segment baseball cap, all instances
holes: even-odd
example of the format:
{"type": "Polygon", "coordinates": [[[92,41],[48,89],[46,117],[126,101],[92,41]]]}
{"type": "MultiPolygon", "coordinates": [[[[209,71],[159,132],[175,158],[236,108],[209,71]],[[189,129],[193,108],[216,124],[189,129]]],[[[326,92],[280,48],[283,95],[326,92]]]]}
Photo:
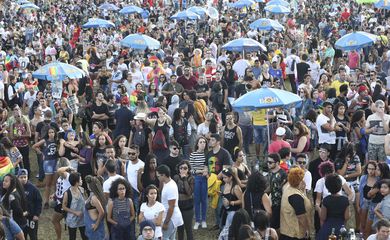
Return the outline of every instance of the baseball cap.
{"type": "Polygon", "coordinates": [[[20,176],[28,176],[28,170],[26,169],[19,169],[18,173],[17,174],[18,178],[20,176]]]}
{"type": "Polygon", "coordinates": [[[154,232],[156,227],[155,224],[150,220],[144,220],[146,221],[142,221],[140,224],[140,231],[142,232],[145,227],[151,227],[153,230],[154,232]]]}
{"type": "Polygon", "coordinates": [[[278,127],[276,131],[276,135],[278,136],[282,136],[285,135],[286,131],[287,130],[283,127],[278,127]]]}

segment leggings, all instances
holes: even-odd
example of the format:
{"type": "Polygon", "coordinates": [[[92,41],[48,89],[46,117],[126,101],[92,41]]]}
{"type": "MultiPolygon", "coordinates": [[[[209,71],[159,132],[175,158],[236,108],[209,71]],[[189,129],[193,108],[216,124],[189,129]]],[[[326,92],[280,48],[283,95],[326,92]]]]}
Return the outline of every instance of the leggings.
{"type": "MultiPolygon", "coordinates": [[[[76,235],[77,237],[77,228],[74,228],[68,227],[69,231],[69,240],[75,240],[77,239],[76,235]]],[[[88,240],[88,239],[85,234],[85,227],[78,227],[81,237],[82,240],[88,240]]]]}
{"type": "Polygon", "coordinates": [[[178,239],[183,240],[185,239],[184,236],[184,229],[186,233],[186,239],[188,240],[193,240],[192,226],[194,214],[194,212],[193,208],[189,210],[181,210],[184,223],[183,225],[178,227],[178,239]]]}

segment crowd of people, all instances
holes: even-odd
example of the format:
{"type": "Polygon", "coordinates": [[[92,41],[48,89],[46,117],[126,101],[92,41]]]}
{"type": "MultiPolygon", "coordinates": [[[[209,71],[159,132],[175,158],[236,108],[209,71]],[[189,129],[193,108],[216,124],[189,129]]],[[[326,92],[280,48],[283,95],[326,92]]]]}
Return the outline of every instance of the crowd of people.
{"type": "Polygon", "coordinates": [[[53,239],[62,239],[64,223],[70,239],[180,239],[198,239],[199,229],[213,230],[219,239],[331,239],[335,236],[377,240],[389,240],[390,222],[390,115],[389,100],[390,82],[389,13],[370,4],[362,6],[354,1],[289,1],[291,14],[271,15],[263,11],[265,3],[256,3],[252,6],[240,9],[234,8],[226,1],[174,1],[111,2],[119,8],[133,3],[147,10],[147,14],[120,15],[116,10],[98,8],[105,2],[69,0],[57,2],[38,0],[34,2],[40,9],[25,8],[22,1],[4,0],[0,12],[0,151],[1,209],[0,239],[38,239],[40,216],[44,211],[50,212],[53,239]],[[230,101],[262,87],[276,88],[296,93],[302,100],[302,104],[247,112],[235,112],[230,101]],[[35,78],[33,72],[47,64],[57,62],[69,63],[85,73],[81,79],[67,78],[59,82],[35,78]],[[379,37],[374,45],[351,51],[335,49],[335,41],[345,34],[358,30],[375,34],[379,37]],[[132,33],[144,34],[159,40],[161,49],[140,51],[121,46],[120,40],[132,33]],[[230,53],[222,48],[225,43],[241,37],[249,37],[263,43],[268,51],[230,53]],[[218,10],[218,14],[205,14],[196,21],[182,21],[169,19],[174,13],[195,5],[202,7],[211,6],[218,10]],[[249,28],[250,23],[261,17],[276,18],[285,27],[285,31],[257,31],[249,28]],[[82,24],[92,17],[111,20],[117,27],[83,29],[82,24]]]}

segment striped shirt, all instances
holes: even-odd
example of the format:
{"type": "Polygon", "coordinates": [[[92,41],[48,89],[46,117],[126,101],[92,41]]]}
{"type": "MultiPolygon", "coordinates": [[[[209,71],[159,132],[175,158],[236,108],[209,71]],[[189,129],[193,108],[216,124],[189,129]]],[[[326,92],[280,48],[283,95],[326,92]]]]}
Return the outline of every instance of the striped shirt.
{"type": "Polygon", "coordinates": [[[196,172],[197,171],[202,171],[206,165],[207,167],[208,165],[205,153],[201,152],[203,153],[196,152],[192,152],[189,159],[193,173],[194,175],[196,172]]]}

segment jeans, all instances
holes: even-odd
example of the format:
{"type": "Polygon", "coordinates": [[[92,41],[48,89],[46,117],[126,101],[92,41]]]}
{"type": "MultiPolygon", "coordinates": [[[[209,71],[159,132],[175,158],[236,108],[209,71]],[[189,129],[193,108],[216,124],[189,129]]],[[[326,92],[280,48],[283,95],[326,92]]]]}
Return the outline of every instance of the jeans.
{"type": "Polygon", "coordinates": [[[185,239],[184,236],[184,229],[186,233],[186,238],[187,240],[191,240],[195,239],[193,237],[192,227],[194,211],[195,210],[192,209],[188,210],[181,210],[184,223],[183,225],[178,227],[178,239],[185,239]]]}
{"type": "Polygon", "coordinates": [[[135,221],[134,221],[129,225],[125,226],[117,225],[111,225],[111,240],[131,240],[136,239],[135,236],[135,221]]]}
{"type": "Polygon", "coordinates": [[[252,142],[253,138],[253,126],[251,125],[248,126],[240,125],[241,131],[242,129],[243,143],[244,149],[246,154],[249,154],[249,147],[252,142]]]}
{"type": "Polygon", "coordinates": [[[29,173],[31,173],[30,163],[29,156],[29,147],[28,145],[23,147],[18,147],[19,150],[23,158],[23,167],[28,170],[29,173]]]}
{"type": "Polygon", "coordinates": [[[133,188],[132,190],[133,192],[133,202],[136,214],[138,213],[139,207],[139,199],[140,193],[133,188]]]}
{"type": "Polygon", "coordinates": [[[163,230],[163,238],[161,239],[166,240],[175,240],[176,238],[176,233],[177,229],[174,225],[172,221],[173,220],[171,220],[168,225],[168,229],[167,230],[163,230]]]}
{"type": "Polygon", "coordinates": [[[45,174],[43,164],[43,158],[42,154],[37,154],[38,170],[39,175],[38,178],[39,181],[43,181],[45,177],[45,174]]]}
{"type": "MultiPolygon", "coordinates": [[[[219,226],[220,230],[221,229],[223,228],[222,223],[222,217],[221,213],[222,203],[222,197],[219,197],[217,207],[215,210],[215,225],[219,226]]],[[[221,186],[221,190],[219,191],[223,192],[224,188],[224,186],[221,186]]]]}
{"type": "Polygon", "coordinates": [[[257,125],[253,126],[254,132],[254,139],[256,144],[264,144],[268,141],[267,136],[267,126],[255,126],[257,125]]]}
{"type": "Polygon", "coordinates": [[[185,159],[189,159],[189,156],[191,152],[191,146],[189,144],[185,144],[187,145],[182,146],[183,158],[185,159]]]}
{"type": "Polygon", "coordinates": [[[194,191],[194,202],[195,216],[196,222],[206,221],[207,208],[208,194],[207,178],[203,176],[195,176],[194,191]]]}

